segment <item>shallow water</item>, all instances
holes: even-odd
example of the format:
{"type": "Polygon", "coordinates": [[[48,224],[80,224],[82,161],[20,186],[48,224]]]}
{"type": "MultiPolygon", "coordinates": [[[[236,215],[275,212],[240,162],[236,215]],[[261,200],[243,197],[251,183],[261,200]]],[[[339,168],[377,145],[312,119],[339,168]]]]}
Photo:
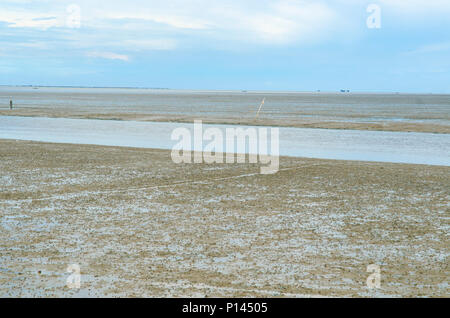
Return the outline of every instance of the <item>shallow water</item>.
{"type": "MultiPolygon", "coordinates": [[[[422,164],[450,166],[450,135],[444,134],[367,131],[299,128],[280,128],[280,155],[285,156],[317,158],[322,159],[354,160],[422,164]]],[[[0,116],[0,139],[11,139],[63,143],[86,144],[164,149],[171,149],[178,142],[171,140],[171,133],[175,128],[184,127],[190,129],[193,133],[193,124],[103,120],[0,116]]],[[[225,133],[225,128],[234,128],[238,126],[222,125],[208,125],[204,124],[203,129],[211,127],[219,128],[225,133]]]]}

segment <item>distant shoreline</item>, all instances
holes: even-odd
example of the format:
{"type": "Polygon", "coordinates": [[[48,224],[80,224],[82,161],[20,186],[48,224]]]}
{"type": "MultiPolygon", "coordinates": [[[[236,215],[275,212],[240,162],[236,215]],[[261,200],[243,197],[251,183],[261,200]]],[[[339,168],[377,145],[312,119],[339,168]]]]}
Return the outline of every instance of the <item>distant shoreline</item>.
{"type": "Polygon", "coordinates": [[[150,89],[165,90],[169,90],[170,88],[149,87],[118,87],[98,86],[67,86],[41,85],[0,85],[0,87],[13,87],[34,88],[83,88],[104,89],[106,88],[111,89],[150,89]]]}
{"type": "Polygon", "coordinates": [[[148,87],[106,86],[88,86],[56,85],[0,85],[0,87],[29,88],[70,88],[93,89],[116,89],[139,90],[163,90],[182,91],[215,92],[251,93],[285,94],[327,94],[350,95],[358,95],[362,94],[367,95],[427,95],[450,96],[450,93],[426,92],[412,92],[390,91],[376,91],[344,90],[312,90],[308,91],[294,90],[263,90],[241,89],[200,89],[178,88],[156,87],[148,87]]]}

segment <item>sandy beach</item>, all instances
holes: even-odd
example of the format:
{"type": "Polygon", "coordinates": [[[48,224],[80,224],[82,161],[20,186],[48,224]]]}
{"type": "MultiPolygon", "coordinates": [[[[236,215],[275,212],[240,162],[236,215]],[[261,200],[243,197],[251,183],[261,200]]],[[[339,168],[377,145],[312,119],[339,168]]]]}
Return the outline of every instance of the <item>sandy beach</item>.
{"type": "Polygon", "coordinates": [[[448,167],[435,166],[310,159],[281,157],[279,173],[272,175],[260,175],[258,164],[173,164],[168,151],[160,150],[0,140],[0,260],[0,296],[44,297],[97,296],[200,297],[235,296],[288,297],[332,296],[406,296],[448,297],[449,256],[448,235],[449,224],[450,172],[448,167]],[[81,269],[81,290],[69,290],[66,285],[68,264],[78,264],[81,269]],[[370,289],[366,286],[367,268],[372,263],[381,268],[381,289],[370,289]]]}

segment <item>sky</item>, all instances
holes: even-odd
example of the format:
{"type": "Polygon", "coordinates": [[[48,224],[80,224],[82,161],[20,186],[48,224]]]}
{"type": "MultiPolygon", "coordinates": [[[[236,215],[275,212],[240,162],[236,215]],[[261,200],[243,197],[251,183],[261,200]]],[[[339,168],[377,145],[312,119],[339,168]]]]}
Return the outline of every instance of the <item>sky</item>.
{"type": "Polygon", "coordinates": [[[219,0],[168,0],[164,1],[142,0],[0,0],[0,85],[90,86],[103,87],[141,87],[187,89],[306,91],[337,91],[341,89],[374,92],[450,93],[450,0],[219,0]]]}

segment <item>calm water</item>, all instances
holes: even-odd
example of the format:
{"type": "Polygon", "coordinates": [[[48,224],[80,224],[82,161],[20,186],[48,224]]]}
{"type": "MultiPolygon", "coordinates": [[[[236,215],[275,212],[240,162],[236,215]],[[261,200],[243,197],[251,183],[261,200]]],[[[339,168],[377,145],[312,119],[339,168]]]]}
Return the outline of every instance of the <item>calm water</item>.
{"type": "MultiPolygon", "coordinates": [[[[280,154],[287,156],[332,159],[373,161],[441,165],[450,166],[450,134],[413,133],[370,131],[295,128],[280,128],[280,154]]],[[[189,124],[102,120],[51,118],[0,116],[0,139],[11,139],[66,143],[137,147],[146,148],[171,149],[177,142],[170,139],[173,129],[180,127],[185,127],[193,131],[193,125],[189,124]]],[[[204,125],[204,129],[211,127],[218,127],[224,131],[228,127],[237,127],[226,125],[204,125]]]]}
{"type": "Polygon", "coordinates": [[[238,118],[253,118],[262,99],[267,98],[261,113],[261,118],[282,119],[294,120],[299,119],[370,122],[386,121],[423,122],[450,125],[450,95],[378,94],[316,93],[216,91],[204,91],[141,89],[93,88],[41,88],[35,89],[31,87],[0,87],[0,109],[8,108],[11,97],[18,108],[25,109],[42,110],[50,114],[56,113],[97,114],[117,114],[121,113],[145,115],[160,115],[166,118],[176,117],[229,119],[238,118]]]}

